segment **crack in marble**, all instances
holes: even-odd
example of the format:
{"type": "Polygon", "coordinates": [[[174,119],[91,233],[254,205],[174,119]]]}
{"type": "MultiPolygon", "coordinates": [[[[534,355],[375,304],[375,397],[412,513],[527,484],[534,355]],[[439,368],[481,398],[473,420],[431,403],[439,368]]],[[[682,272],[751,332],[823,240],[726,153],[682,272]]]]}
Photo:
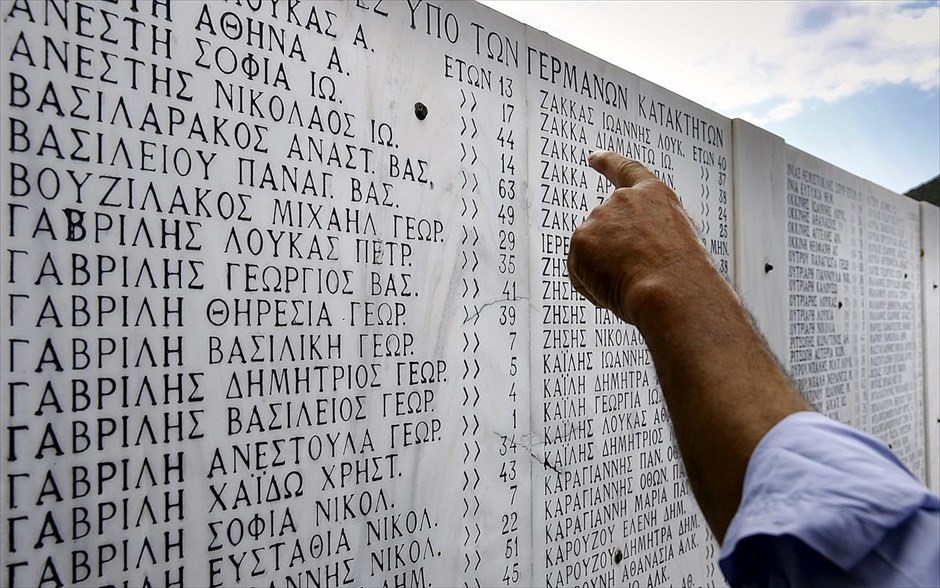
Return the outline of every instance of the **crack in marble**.
{"type": "Polygon", "coordinates": [[[495,300],[491,302],[486,303],[479,307],[476,313],[472,314],[462,323],[466,324],[472,321],[481,314],[484,309],[488,307],[501,302],[505,302],[528,301],[529,297],[518,297],[510,299],[506,299],[500,298],[495,300]]]}

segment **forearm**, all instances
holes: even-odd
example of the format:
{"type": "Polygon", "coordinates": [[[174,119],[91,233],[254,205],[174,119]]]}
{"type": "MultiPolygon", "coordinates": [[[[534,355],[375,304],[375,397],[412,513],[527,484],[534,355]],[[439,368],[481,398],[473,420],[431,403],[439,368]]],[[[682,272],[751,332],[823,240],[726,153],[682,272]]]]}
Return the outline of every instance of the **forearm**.
{"type": "Polygon", "coordinates": [[[635,320],[652,354],[692,489],[716,537],[722,538],[738,507],[748,460],[763,435],[790,413],[811,409],[794,388],[769,350],[734,293],[710,265],[691,275],[668,276],[643,289],[635,320]]]}
{"type": "Polygon", "coordinates": [[[766,346],[737,297],[715,269],[691,221],[676,194],[641,164],[611,152],[594,152],[588,162],[616,187],[605,202],[595,208],[573,235],[568,258],[569,274],[574,287],[593,303],[611,310],[625,321],[637,325],[651,351],[692,489],[715,535],[721,540],[738,507],[749,458],[761,438],[786,415],[811,409],[799,395],[766,346]]]}

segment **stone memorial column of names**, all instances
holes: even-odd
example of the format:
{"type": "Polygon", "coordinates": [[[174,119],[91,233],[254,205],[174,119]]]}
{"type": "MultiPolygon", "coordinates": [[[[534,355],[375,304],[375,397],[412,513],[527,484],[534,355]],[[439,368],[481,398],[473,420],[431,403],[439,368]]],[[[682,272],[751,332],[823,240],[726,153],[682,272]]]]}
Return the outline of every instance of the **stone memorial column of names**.
{"type": "Polygon", "coordinates": [[[864,300],[864,233],[861,198],[854,184],[846,185],[797,164],[787,163],[787,208],[790,365],[790,373],[808,401],[821,411],[838,420],[855,423],[864,418],[860,413],[866,410],[867,383],[863,377],[865,367],[860,363],[860,351],[864,345],[866,328],[864,300]]]}
{"type": "Polygon", "coordinates": [[[3,549],[2,584],[60,586],[123,580],[125,585],[181,585],[191,565],[185,553],[195,542],[189,486],[203,482],[192,474],[209,427],[210,400],[206,364],[197,358],[204,342],[191,338],[186,330],[201,314],[196,302],[208,283],[206,228],[224,216],[233,226],[248,221],[239,205],[251,198],[207,183],[220,175],[219,148],[206,134],[185,141],[195,113],[194,69],[175,44],[176,15],[169,1],[114,6],[76,3],[4,3],[3,8],[3,246],[3,549]]]}
{"type": "Polygon", "coordinates": [[[460,403],[460,454],[461,462],[459,515],[461,557],[456,578],[465,586],[525,586],[531,584],[531,536],[529,432],[528,327],[528,245],[525,240],[527,179],[524,76],[520,75],[520,56],[524,48],[523,28],[486,10],[464,10],[472,5],[447,6],[455,9],[452,31],[461,30],[457,43],[448,41],[439,68],[447,84],[453,148],[459,161],[451,184],[459,197],[456,208],[459,230],[459,256],[460,336],[459,387],[452,392],[460,403]]]}
{"type": "Polygon", "coordinates": [[[588,167],[586,159],[591,150],[612,149],[642,162],[682,197],[719,269],[730,279],[731,263],[729,187],[730,181],[730,121],[529,28],[527,61],[530,139],[529,154],[532,200],[530,247],[532,251],[533,433],[538,439],[532,484],[545,493],[536,507],[535,525],[545,533],[534,538],[534,577],[548,585],[703,585],[723,582],[712,558],[717,550],[689,490],[651,358],[638,331],[604,310],[595,309],[573,290],[568,279],[566,263],[571,233],[614,187],[588,167]]]}
{"type": "Polygon", "coordinates": [[[358,2],[156,2],[13,2],[2,5],[3,187],[3,562],[4,585],[143,585],[442,586],[464,578],[466,585],[530,585],[528,282],[524,78],[519,65],[524,39],[522,26],[473,4],[358,2]]]}
{"type": "Polygon", "coordinates": [[[873,186],[867,188],[866,227],[867,299],[869,406],[868,430],[886,442],[921,480],[925,480],[925,439],[921,425],[924,412],[923,382],[922,343],[919,251],[920,253],[919,212],[916,202],[887,194],[873,186]]]}

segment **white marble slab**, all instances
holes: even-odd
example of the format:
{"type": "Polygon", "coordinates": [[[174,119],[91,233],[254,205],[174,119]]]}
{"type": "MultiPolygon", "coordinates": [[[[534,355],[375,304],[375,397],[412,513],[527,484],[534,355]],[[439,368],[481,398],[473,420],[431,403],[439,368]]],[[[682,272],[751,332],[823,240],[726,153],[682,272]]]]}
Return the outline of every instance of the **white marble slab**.
{"type": "Polygon", "coordinates": [[[741,244],[735,251],[735,287],[751,313],[773,352],[783,365],[789,356],[788,315],[782,311],[787,305],[787,248],[786,233],[780,229],[787,224],[786,158],[786,145],[783,139],[739,119],[733,120],[734,154],[734,182],[735,242],[741,244]]]}
{"type": "Polygon", "coordinates": [[[867,196],[865,245],[868,345],[869,411],[865,429],[884,440],[919,479],[925,480],[925,437],[921,424],[924,418],[924,388],[921,295],[920,226],[918,202],[862,180],[859,189],[867,196]]]}
{"type": "Polygon", "coordinates": [[[938,358],[940,354],[940,210],[937,206],[921,202],[920,208],[921,260],[922,276],[923,346],[925,417],[927,441],[925,458],[928,486],[936,492],[940,492],[940,362],[938,358]]]}

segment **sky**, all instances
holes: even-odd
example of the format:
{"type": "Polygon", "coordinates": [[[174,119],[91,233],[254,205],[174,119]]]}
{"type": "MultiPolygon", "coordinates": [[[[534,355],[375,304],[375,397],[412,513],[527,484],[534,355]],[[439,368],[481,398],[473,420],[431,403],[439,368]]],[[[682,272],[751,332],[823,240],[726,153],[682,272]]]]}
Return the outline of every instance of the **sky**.
{"type": "Polygon", "coordinates": [[[481,0],[484,4],[731,118],[740,117],[784,138],[787,143],[897,192],[906,191],[940,174],[940,2],[835,2],[785,1],[763,2],[646,2],[534,0],[521,1],[481,0]]]}

